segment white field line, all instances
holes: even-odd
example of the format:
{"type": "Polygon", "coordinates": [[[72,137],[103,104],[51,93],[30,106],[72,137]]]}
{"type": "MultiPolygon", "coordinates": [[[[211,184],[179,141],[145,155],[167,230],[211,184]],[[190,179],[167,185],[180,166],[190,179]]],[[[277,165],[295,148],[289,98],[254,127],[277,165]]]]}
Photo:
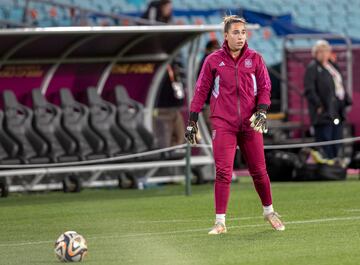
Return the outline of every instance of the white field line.
{"type": "Polygon", "coordinates": [[[51,240],[53,241],[40,241],[24,242],[14,243],[4,244],[0,244],[0,247],[14,247],[19,246],[34,245],[45,244],[54,243],[55,246],[55,240],[51,240]]]}
{"type": "MultiPolygon", "coordinates": [[[[202,228],[198,229],[191,229],[185,230],[171,231],[148,233],[137,233],[121,235],[106,235],[102,236],[86,237],[89,239],[112,238],[124,238],[133,237],[154,236],[172,234],[177,234],[207,231],[210,229],[208,228],[202,228]]],[[[350,217],[340,217],[326,218],[318,219],[302,220],[285,222],[286,225],[306,224],[317,223],[331,222],[340,221],[345,221],[360,220],[360,216],[354,216],[350,217]]],[[[14,247],[30,245],[34,245],[54,243],[56,241],[52,240],[50,241],[42,241],[24,242],[4,244],[0,244],[0,247],[14,247]]],[[[264,223],[264,224],[243,225],[233,226],[227,227],[231,229],[236,228],[249,228],[267,226],[269,225],[264,223]]]]}
{"type": "MultiPolygon", "coordinates": [[[[203,218],[201,219],[176,219],[158,220],[154,220],[144,221],[146,220],[138,221],[133,221],[133,223],[139,223],[137,224],[146,223],[184,223],[197,222],[214,221],[214,219],[207,219],[203,218]]],[[[261,219],[264,217],[260,216],[254,216],[250,217],[246,217],[230,218],[226,218],[226,220],[244,220],[257,219],[261,219]]]]}
{"type": "MultiPolygon", "coordinates": [[[[123,235],[96,236],[92,238],[95,238],[93,239],[102,238],[125,238],[129,237],[146,236],[153,236],[170,234],[187,233],[205,231],[209,231],[209,226],[208,228],[190,229],[186,230],[170,231],[163,232],[145,233],[138,233],[123,235]]],[[[356,220],[360,220],[360,216],[355,216],[353,217],[338,217],[319,219],[303,220],[297,221],[293,221],[285,222],[286,225],[297,224],[321,223],[324,222],[341,221],[356,220]]],[[[262,224],[245,225],[229,226],[228,229],[239,228],[250,228],[257,227],[268,226],[267,222],[262,224]]]]}
{"type": "Polygon", "coordinates": [[[344,211],[349,212],[360,212],[360,209],[344,209],[344,211]]]}

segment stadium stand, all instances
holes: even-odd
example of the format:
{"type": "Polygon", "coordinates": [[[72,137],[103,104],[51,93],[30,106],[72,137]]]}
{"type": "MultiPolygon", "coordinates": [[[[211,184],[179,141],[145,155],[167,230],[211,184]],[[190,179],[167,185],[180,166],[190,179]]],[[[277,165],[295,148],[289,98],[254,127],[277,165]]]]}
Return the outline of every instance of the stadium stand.
{"type": "MultiPolygon", "coordinates": [[[[173,0],[174,12],[174,24],[219,24],[224,13],[228,13],[238,9],[246,9],[276,16],[278,15],[291,14],[294,24],[302,27],[314,29],[325,32],[342,33],[354,38],[360,38],[360,3],[354,0],[350,1],[353,8],[349,8],[349,1],[341,1],[321,0],[316,2],[308,0],[301,1],[273,0],[268,1],[254,0],[247,1],[241,0],[209,1],[173,0]]],[[[120,24],[128,24],[127,20],[119,21],[111,17],[95,12],[102,12],[106,14],[125,14],[139,16],[144,12],[149,1],[141,0],[134,1],[118,0],[87,0],[83,1],[67,0],[30,0],[26,8],[26,0],[0,0],[0,21],[4,20],[1,24],[7,26],[14,26],[18,23],[29,23],[33,25],[44,27],[80,25],[97,25],[108,26],[120,24]],[[3,22],[10,21],[13,25],[3,22]],[[84,14],[83,9],[87,10],[84,14]],[[23,21],[25,16],[27,20],[23,21]]],[[[273,65],[280,62],[282,38],[276,35],[272,29],[268,27],[251,33],[249,40],[250,45],[262,53],[268,65],[273,65]]],[[[293,44],[299,47],[308,47],[312,45],[309,41],[298,41],[293,44]]],[[[221,38],[221,34],[217,34],[217,38],[221,38]]]]}

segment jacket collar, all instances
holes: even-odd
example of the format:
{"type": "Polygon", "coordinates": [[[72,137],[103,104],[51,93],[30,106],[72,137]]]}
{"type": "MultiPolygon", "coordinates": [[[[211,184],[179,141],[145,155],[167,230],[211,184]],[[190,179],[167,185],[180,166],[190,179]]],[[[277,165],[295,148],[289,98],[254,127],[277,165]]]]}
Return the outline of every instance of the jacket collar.
{"type": "MultiPolygon", "coordinates": [[[[232,56],[231,53],[230,48],[229,48],[227,40],[225,40],[222,45],[223,50],[229,55],[231,59],[235,60],[232,56]]],[[[241,50],[240,53],[239,57],[236,59],[236,62],[240,60],[240,59],[248,48],[248,44],[246,40],[245,44],[241,50]]]]}
{"type": "MultiPolygon", "coordinates": [[[[321,67],[321,68],[325,69],[324,65],[319,61],[315,58],[313,60],[315,61],[316,65],[321,67]]],[[[338,70],[338,65],[330,60],[327,62],[330,64],[338,70]]]]}

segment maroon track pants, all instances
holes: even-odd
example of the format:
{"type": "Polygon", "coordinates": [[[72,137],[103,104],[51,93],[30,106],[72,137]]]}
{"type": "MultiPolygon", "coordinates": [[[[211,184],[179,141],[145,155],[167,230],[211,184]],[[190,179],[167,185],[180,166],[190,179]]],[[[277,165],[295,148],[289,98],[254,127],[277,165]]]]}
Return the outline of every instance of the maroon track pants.
{"type": "Polygon", "coordinates": [[[264,154],[263,143],[263,137],[260,133],[250,130],[243,132],[233,132],[226,129],[218,128],[213,131],[213,150],[216,168],[215,191],[215,206],[216,214],[222,214],[226,213],[229,197],[232,175],[234,159],[237,145],[239,146],[242,154],[247,164],[251,176],[252,176],[255,188],[261,200],[263,206],[268,206],[272,204],[271,187],[269,178],[267,173],[264,154]]]}

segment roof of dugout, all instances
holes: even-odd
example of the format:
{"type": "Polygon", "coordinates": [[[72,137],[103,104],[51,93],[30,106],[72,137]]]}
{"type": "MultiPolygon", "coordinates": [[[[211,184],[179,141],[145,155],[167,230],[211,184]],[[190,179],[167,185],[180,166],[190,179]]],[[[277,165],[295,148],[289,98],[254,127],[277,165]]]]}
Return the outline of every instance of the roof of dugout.
{"type": "MultiPolygon", "coordinates": [[[[102,62],[107,65],[101,74],[97,86],[98,92],[101,93],[113,66],[118,62],[134,62],[159,61],[159,66],[151,82],[145,104],[146,109],[145,116],[145,124],[148,128],[152,128],[152,111],[159,83],[166,71],[166,65],[171,61],[184,45],[190,44],[187,61],[187,89],[190,94],[195,79],[194,68],[196,56],[199,50],[199,38],[202,34],[222,30],[222,25],[168,25],[164,26],[138,26],[116,27],[72,27],[38,28],[8,29],[0,31],[0,66],[18,64],[51,64],[44,77],[41,86],[41,90],[45,94],[48,86],[55,73],[61,64],[97,63],[102,62]]],[[[27,170],[23,169],[20,174],[33,174],[42,173],[42,169],[27,170]]],[[[206,142],[211,139],[205,128],[204,122],[200,116],[200,128],[208,138],[206,142]]],[[[212,163],[212,159],[200,162],[199,165],[212,163]]],[[[56,173],[66,172],[67,168],[58,168],[56,173]]],[[[176,166],[167,161],[162,161],[162,165],[176,166]]],[[[257,25],[248,25],[248,29],[257,29],[257,25]]],[[[109,167],[100,170],[116,169],[113,164],[109,167]]],[[[1,174],[8,175],[14,172],[2,171],[1,174]]],[[[72,172],[80,172],[80,169],[72,168],[72,172]]],[[[87,166],[82,170],[87,171],[93,170],[87,166]]],[[[125,166],[132,169],[135,165],[131,164],[125,166]]],[[[205,153],[210,157],[206,148],[205,153]]],[[[45,169],[48,174],[53,173],[45,169]]],[[[180,161],[183,165],[185,161],[180,161]]]]}
{"type": "Polygon", "coordinates": [[[141,26],[97,27],[72,27],[38,28],[10,29],[0,31],[0,48],[1,64],[33,63],[32,59],[36,59],[36,63],[56,63],[61,57],[63,63],[70,63],[76,59],[84,60],[96,58],[101,61],[111,60],[122,51],[122,57],[129,57],[135,59],[141,60],[140,55],[150,55],[152,56],[161,54],[163,59],[165,59],[164,55],[170,54],[180,46],[182,46],[203,33],[222,30],[222,25],[168,25],[164,26],[141,26]]]}
{"type": "MultiPolygon", "coordinates": [[[[27,63],[25,62],[33,63],[32,59],[36,59],[36,63],[56,63],[66,53],[66,58],[63,58],[63,63],[70,62],[74,59],[99,59],[95,61],[110,61],[122,51],[122,57],[136,57],[140,60],[139,55],[160,55],[165,59],[164,55],[172,53],[178,46],[188,42],[200,34],[207,32],[220,30],[220,26],[131,26],[127,27],[100,27],[38,28],[22,29],[4,30],[0,32],[0,56],[3,57],[2,64],[27,63]]],[[[80,60],[74,60],[78,63],[80,60]]]]}
{"type": "MultiPolygon", "coordinates": [[[[110,75],[112,67],[118,62],[140,62],[157,61],[161,66],[157,70],[151,83],[145,105],[151,114],[159,84],[166,71],[166,66],[186,44],[191,44],[189,50],[187,61],[187,81],[188,93],[192,93],[191,89],[195,81],[194,73],[196,57],[199,51],[199,38],[202,34],[222,30],[223,26],[219,25],[171,25],[96,27],[70,27],[36,28],[8,29],[0,30],[0,67],[7,65],[42,64],[48,64],[52,65],[45,75],[40,88],[45,95],[54,74],[62,64],[96,63],[104,63],[108,66],[103,69],[97,84],[97,91],[101,93],[110,75]]],[[[152,129],[152,117],[145,117],[145,123],[148,128],[152,129]]],[[[248,25],[248,29],[257,29],[258,25],[248,25]]]]}

